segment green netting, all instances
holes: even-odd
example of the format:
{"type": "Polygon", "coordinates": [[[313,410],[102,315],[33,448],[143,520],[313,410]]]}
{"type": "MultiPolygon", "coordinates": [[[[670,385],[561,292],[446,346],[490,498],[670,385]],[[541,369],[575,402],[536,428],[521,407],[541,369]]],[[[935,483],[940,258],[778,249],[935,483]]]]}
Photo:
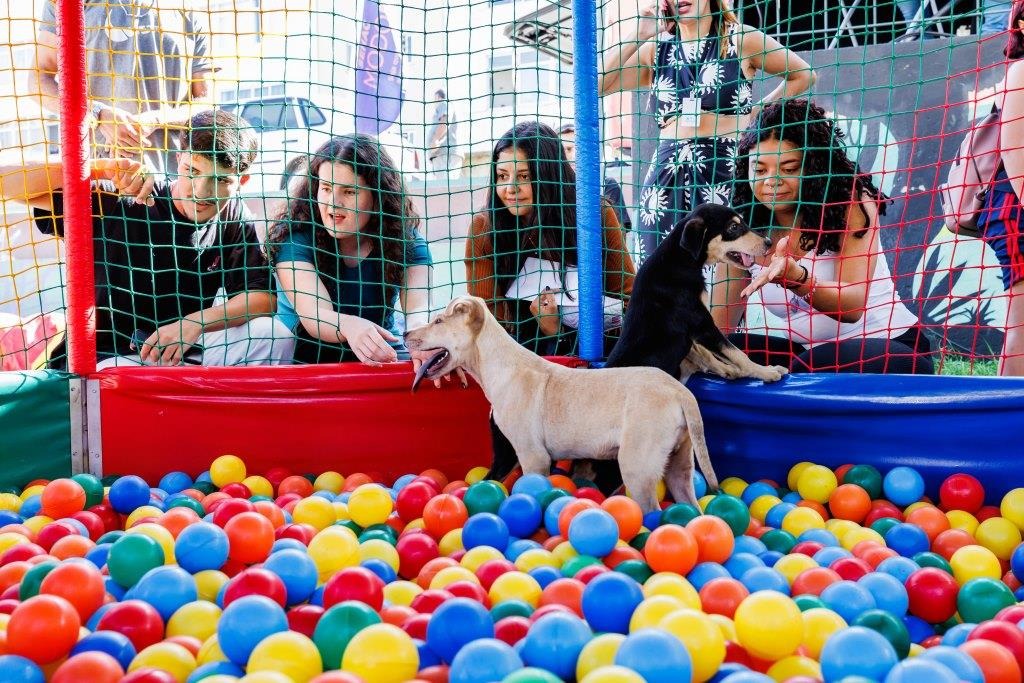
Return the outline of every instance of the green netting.
{"type": "MultiPolygon", "coordinates": [[[[674,225],[700,202],[728,203],[776,244],[789,232],[793,259],[779,278],[745,301],[737,297],[751,276],[736,265],[707,272],[715,318],[755,358],[821,371],[923,370],[986,373],[1016,353],[1014,278],[1023,271],[1015,240],[975,239],[946,231],[937,189],[969,128],[1002,92],[1008,2],[813,1],[654,3],[632,0],[596,3],[601,145],[573,148],[577,108],[573,11],[584,5],[566,0],[454,0],[427,2],[217,0],[182,12],[175,4],[112,1],[85,4],[88,81],[94,151],[98,357],[131,356],[142,347],[148,361],[216,364],[395,360],[407,357],[398,338],[464,292],[482,295],[518,340],[541,353],[579,353],[578,278],[596,270],[604,316],[595,323],[605,352],[613,346],[636,269],[674,225]],[[772,107],[758,124],[762,104],[787,98],[786,129],[807,136],[791,169],[769,144],[735,147],[743,131],[772,128],[772,107]],[[577,225],[576,198],[596,202],[577,181],[573,166],[598,169],[602,182],[601,226],[577,225]],[[600,231],[603,249],[595,264],[579,264],[576,229],[600,231]],[[885,195],[878,227],[858,237],[873,205],[862,197],[885,195]],[[751,172],[796,189],[797,197],[759,190],[751,172]],[[156,177],[152,207],[130,201],[156,177]],[[214,104],[222,114],[194,121],[214,104]]],[[[3,21],[7,39],[0,50],[0,116],[7,239],[0,291],[5,369],[60,363],[63,298],[55,234],[62,231],[54,127],[59,124],[53,4],[42,1],[3,21]],[[23,203],[28,193],[48,217],[31,224],[23,203]]]]}

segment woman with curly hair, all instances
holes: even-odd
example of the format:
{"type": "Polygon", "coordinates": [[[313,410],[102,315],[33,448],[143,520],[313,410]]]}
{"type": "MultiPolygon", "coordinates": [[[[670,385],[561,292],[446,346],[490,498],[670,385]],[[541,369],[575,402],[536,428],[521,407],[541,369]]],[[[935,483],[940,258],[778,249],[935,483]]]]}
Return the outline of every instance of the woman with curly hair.
{"type": "Polygon", "coordinates": [[[428,284],[431,261],[425,240],[415,231],[419,221],[395,165],[375,139],[362,135],[333,137],[313,153],[291,196],[284,216],[273,226],[268,241],[279,285],[280,317],[293,326],[297,336],[295,361],[305,363],[341,362],[354,359],[376,366],[406,357],[395,324],[395,304],[399,299],[409,327],[427,322],[428,284]]]}
{"type": "Polygon", "coordinates": [[[755,230],[765,232],[775,247],[767,263],[753,265],[749,272],[730,265],[719,265],[712,297],[712,313],[721,330],[734,333],[746,309],[746,298],[757,290],[767,313],[764,328],[729,335],[731,340],[760,364],[789,366],[792,372],[934,373],[931,349],[916,316],[900,300],[880,244],[878,217],[887,199],[845,153],[842,133],[821,108],[803,99],[765,106],[753,127],[739,140],[734,204],[755,230]]]}
{"type": "Polygon", "coordinates": [[[761,31],[739,23],[727,0],[650,0],[639,13],[633,31],[624,31],[622,40],[605,48],[599,90],[602,95],[649,87],[649,102],[660,129],[660,144],[650,166],[638,204],[642,254],[646,254],[696,205],[707,202],[729,205],[734,171],[733,164],[736,140],[758,108],[781,98],[798,96],[813,86],[814,73],[804,60],[761,31]],[[756,104],[752,96],[752,83],[758,73],[781,77],[783,81],[756,104]]]}

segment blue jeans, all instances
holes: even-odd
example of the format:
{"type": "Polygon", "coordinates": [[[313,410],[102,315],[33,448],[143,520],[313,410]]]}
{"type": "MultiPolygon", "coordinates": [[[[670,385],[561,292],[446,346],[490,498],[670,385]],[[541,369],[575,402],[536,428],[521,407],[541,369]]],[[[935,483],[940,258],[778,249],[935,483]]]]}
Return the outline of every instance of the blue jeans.
{"type": "Polygon", "coordinates": [[[980,0],[980,7],[983,21],[980,33],[987,34],[999,33],[1007,30],[1009,16],[1012,0],[980,0]]]}

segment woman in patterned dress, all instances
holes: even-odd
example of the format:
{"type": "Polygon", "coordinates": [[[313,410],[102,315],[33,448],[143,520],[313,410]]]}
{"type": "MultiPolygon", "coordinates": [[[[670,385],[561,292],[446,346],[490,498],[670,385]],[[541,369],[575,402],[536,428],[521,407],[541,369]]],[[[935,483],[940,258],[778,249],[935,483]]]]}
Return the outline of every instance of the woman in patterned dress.
{"type": "Polygon", "coordinates": [[[639,224],[642,256],[668,234],[679,219],[700,203],[730,204],[735,164],[735,140],[762,105],[806,92],[813,85],[814,73],[804,60],[762,32],[739,23],[725,0],[657,0],[642,10],[632,31],[624,31],[622,41],[605,48],[600,89],[601,95],[650,87],[650,104],[661,131],[658,152],[649,169],[639,201],[639,224]],[[752,80],[758,71],[784,80],[756,105],[752,99],[752,80]]]}

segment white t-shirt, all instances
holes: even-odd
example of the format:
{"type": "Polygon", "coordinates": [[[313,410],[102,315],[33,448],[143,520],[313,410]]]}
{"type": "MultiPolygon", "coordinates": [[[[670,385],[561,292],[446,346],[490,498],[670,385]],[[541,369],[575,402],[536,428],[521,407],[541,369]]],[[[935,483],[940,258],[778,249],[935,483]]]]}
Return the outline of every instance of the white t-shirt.
{"type": "MultiPolygon", "coordinates": [[[[571,328],[577,329],[579,324],[579,275],[577,267],[566,268],[564,284],[560,277],[558,263],[549,260],[527,257],[518,275],[506,292],[506,298],[535,301],[547,286],[555,292],[555,300],[560,309],[562,323],[571,328]]],[[[623,311],[623,301],[604,295],[603,302],[605,330],[621,326],[623,311]]]]}

